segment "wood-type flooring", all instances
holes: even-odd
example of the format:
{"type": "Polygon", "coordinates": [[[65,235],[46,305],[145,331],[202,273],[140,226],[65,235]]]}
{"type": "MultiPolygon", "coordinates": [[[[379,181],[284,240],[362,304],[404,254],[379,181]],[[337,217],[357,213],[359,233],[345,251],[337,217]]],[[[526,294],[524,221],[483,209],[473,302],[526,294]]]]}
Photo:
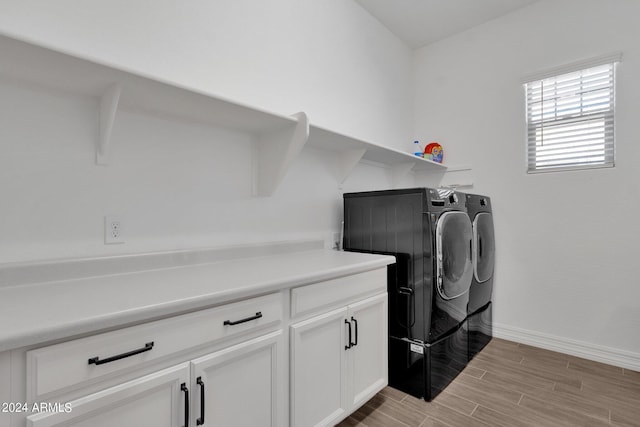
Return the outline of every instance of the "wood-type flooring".
{"type": "Polygon", "coordinates": [[[640,372],[633,371],[505,340],[494,338],[469,364],[461,374],[439,395],[431,403],[420,400],[388,386],[349,417],[340,423],[339,427],[357,426],[362,427],[424,427],[439,426],[447,427],[502,426],[509,427],[532,426],[640,426],[640,372]]]}

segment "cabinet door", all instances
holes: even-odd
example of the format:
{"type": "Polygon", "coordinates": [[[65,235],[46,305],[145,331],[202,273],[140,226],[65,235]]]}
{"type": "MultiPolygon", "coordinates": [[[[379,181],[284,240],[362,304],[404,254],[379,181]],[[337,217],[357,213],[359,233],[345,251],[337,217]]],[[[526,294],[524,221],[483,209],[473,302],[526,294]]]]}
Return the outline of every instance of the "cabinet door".
{"type": "Polygon", "coordinates": [[[179,427],[184,426],[185,393],[182,389],[182,384],[188,387],[190,370],[188,362],[166,369],[78,399],[69,403],[71,406],[69,412],[64,412],[64,402],[60,406],[60,412],[54,412],[34,414],[27,418],[27,427],[73,426],[78,427],[110,427],[114,426],[125,427],[151,426],[158,427],[179,427]]]}
{"type": "Polygon", "coordinates": [[[310,319],[291,326],[291,356],[290,360],[291,372],[291,423],[293,427],[304,427],[322,425],[331,425],[344,414],[348,403],[345,392],[346,388],[346,347],[348,343],[345,332],[347,327],[345,320],[347,312],[346,307],[310,319]]]}
{"type": "Polygon", "coordinates": [[[197,421],[194,425],[203,425],[209,427],[279,426],[287,423],[281,419],[280,408],[285,398],[279,364],[282,358],[283,335],[281,330],[196,359],[192,361],[193,419],[197,421]],[[201,398],[204,389],[204,399],[201,398]]]}
{"type": "Polygon", "coordinates": [[[352,346],[348,351],[349,355],[348,365],[350,373],[348,395],[350,399],[350,408],[356,408],[362,405],[384,387],[388,382],[388,355],[387,318],[387,293],[361,301],[349,306],[348,320],[353,323],[353,342],[358,344],[352,346]]]}

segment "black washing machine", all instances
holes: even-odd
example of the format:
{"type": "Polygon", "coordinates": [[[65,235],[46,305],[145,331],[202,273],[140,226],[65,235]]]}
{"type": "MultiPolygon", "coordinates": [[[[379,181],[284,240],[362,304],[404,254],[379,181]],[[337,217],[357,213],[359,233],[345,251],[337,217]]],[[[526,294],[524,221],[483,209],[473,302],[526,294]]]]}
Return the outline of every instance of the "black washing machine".
{"type": "Polygon", "coordinates": [[[490,198],[482,195],[466,194],[467,212],[472,223],[473,231],[473,268],[474,272],[469,294],[467,325],[469,330],[469,356],[470,360],[489,343],[492,337],[492,302],[493,276],[495,260],[495,242],[493,218],[490,198]]]}
{"type": "Polygon", "coordinates": [[[467,318],[468,292],[473,274],[472,257],[472,225],[466,210],[465,194],[445,189],[413,188],[407,189],[344,194],[344,250],[395,255],[396,264],[388,268],[389,324],[389,385],[425,400],[431,400],[465,367],[468,360],[467,318]]]}

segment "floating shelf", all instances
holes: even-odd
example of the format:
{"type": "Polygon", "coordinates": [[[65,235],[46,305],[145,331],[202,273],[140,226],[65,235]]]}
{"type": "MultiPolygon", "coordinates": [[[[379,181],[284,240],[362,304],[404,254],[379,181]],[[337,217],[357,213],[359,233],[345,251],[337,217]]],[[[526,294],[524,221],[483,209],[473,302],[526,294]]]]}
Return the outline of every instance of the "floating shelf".
{"type": "Polygon", "coordinates": [[[257,140],[254,167],[254,194],[264,196],[272,195],[304,145],[337,152],[338,181],[344,182],[359,162],[365,160],[387,165],[392,169],[394,184],[411,171],[446,171],[446,166],[393,149],[348,136],[310,124],[306,114],[302,112],[291,116],[277,114],[246,105],[199,90],[103,63],[93,58],[83,58],[0,34],[0,54],[2,58],[0,76],[5,80],[51,91],[95,97],[99,106],[96,146],[96,164],[108,165],[112,131],[119,110],[131,111],[212,125],[255,135],[257,140]]]}
{"type": "Polygon", "coordinates": [[[260,135],[274,133],[296,126],[297,118],[272,113],[238,103],[194,89],[163,81],[156,78],[120,69],[91,60],[74,56],[0,35],[0,49],[2,60],[1,75],[14,81],[59,92],[96,97],[100,104],[100,134],[96,137],[97,164],[106,164],[110,142],[110,136],[117,110],[123,110],[177,118],[260,135]]]}
{"type": "Polygon", "coordinates": [[[417,157],[411,154],[345,135],[311,124],[309,139],[307,143],[310,146],[340,153],[341,163],[339,181],[343,183],[360,160],[366,160],[388,166],[392,169],[394,185],[411,171],[446,171],[447,166],[429,160],[417,157]]]}
{"type": "Polygon", "coordinates": [[[231,129],[256,133],[267,133],[280,130],[295,123],[296,119],[289,116],[276,114],[245,105],[195,89],[101,63],[93,59],[85,59],[0,35],[0,51],[2,55],[2,64],[0,74],[28,83],[47,88],[75,94],[93,96],[101,99],[111,86],[118,84],[121,90],[118,108],[134,111],[168,116],[220,126],[231,129]]]}

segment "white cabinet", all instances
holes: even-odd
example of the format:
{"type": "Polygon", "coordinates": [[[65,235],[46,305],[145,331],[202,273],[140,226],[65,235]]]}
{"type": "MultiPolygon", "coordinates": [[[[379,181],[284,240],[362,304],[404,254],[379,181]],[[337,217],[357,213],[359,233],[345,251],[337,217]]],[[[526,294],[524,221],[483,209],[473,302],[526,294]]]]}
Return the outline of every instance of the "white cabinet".
{"type": "Polygon", "coordinates": [[[302,426],[329,425],[334,421],[339,419],[345,414],[348,403],[346,396],[346,348],[348,344],[345,333],[347,309],[342,308],[291,326],[291,426],[302,426]]]}
{"type": "Polygon", "coordinates": [[[388,372],[387,301],[386,294],[368,299],[350,306],[349,320],[354,324],[354,334],[357,329],[357,340],[354,335],[354,342],[358,343],[349,350],[350,360],[348,367],[350,374],[349,393],[350,407],[355,409],[362,405],[386,385],[388,381],[388,372]]]}
{"type": "Polygon", "coordinates": [[[232,339],[240,335],[257,336],[260,331],[280,325],[283,315],[282,296],[279,292],[253,298],[197,312],[160,320],[27,351],[27,400],[34,401],[46,399],[55,393],[76,388],[120,374],[125,371],[143,367],[183,351],[219,341],[232,339]]]}
{"type": "Polygon", "coordinates": [[[56,409],[60,412],[36,414],[27,418],[27,427],[48,427],[68,425],[92,427],[127,427],[148,426],[161,427],[204,426],[208,427],[281,426],[287,423],[282,410],[284,388],[281,373],[283,333],[279,330],[158,372],[76,399],[66,408],[63,403],[56,409]]]}
{"type": "Polygon", "coordinates": [[[192,366],[193,413],[194,425],[229,427],[236,426],[279,426],[286,425],[286,421],[279,409],[285,396],[282,392],[283,388],[279,352],[283,344],[283,333],[278,331],[196,359],[191,362],[192,366]]]}
{"type": "Polygon", "coordinates": [[[60,403],[58,411],[31,415],[27,419],[27,427],[47,427],[72,425],[78,427],[109,427],[113,426],[128,427],[144,426],[165,427],[180,427],[185,425],[185,411],[188,400],[186,388],[189,383],[190,374],[189,363],[184,363],[72,401],[69,408],[60,403]]]}
{"type": "Polygon", "coordinates": [[[274,293],[213,308],[27,351],[27,402],[60,402],[70,391],[74,397],[68,412],[31,414],[26,425],[37,427],[70,425],[87,426],[223,426],[227,427],[255,425],[266,426],[286,425],[285,389],[282,364],[284,359],[283,331],[280,324],[283,316],[282,294],[274,293]],[[140,369],[153,372],[152,365],[168,359],[175,362],[175,367],[162,369],[145,376],[135,373],[140,369]],[[114,385],[113,376],[121,376],[121,383],[114,385]],[[84,396],[81,391],[88,387],[84,396]]]}
{"type": "Polygon", "coordinates": [[[0,375],[26,380],[19,388],[14,382],[0,383],[0,397],[8,401],[49,404],[46,412],[32,410],[0,419],[0,427],[10,422],[12,427],[83,426],[235,427],[256,426],[274,427],[332,425],[342,420],[372,397],[387,384],[387,319],[386,268],[376,268],[235,301],[227,304],[43,346],[0,353],[0,375]]]}
{"type": "Polygon", "coordinates": [[[324,425],[331,425],[344,418],[364,403],[387,384],[387,295],[384,293],[333,311],[319,315],[291,326],[291,425],[297,427],[324,425]]]}

